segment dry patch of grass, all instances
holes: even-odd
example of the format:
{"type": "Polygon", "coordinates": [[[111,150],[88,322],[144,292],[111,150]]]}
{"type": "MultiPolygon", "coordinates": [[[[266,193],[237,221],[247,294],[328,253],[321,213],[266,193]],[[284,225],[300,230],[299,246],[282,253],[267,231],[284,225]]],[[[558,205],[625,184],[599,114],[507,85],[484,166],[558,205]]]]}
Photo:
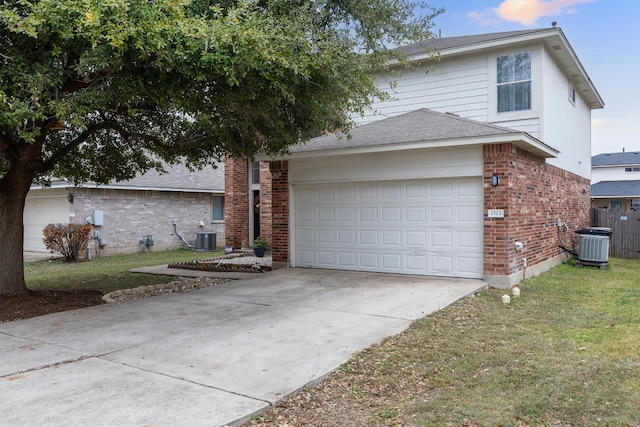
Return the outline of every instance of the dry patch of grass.
{"type": "Polygon", "coordinates": [[[504,291],[490,290],[460,301],[449,307],[414,323],[408,330],[356,355],[325,381],[281,402],[267,413],[253,419],[248,425],[276,426],[556,426],[640,426],[640,276],[640,261],[611,259],[611,269],[575,268],[570,262],[521,284],[522,295],[506,307],[500,300],[504,291]]]}

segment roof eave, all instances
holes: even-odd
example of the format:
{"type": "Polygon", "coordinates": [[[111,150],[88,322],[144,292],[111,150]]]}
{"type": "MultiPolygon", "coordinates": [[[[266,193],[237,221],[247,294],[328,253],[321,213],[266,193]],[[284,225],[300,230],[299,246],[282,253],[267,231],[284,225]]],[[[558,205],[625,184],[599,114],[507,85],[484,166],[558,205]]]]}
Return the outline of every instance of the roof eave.
{"type": "MultiPolygon", "coordinates": [[[[324,149],[304,151],[291,153],[280,158],[286,160],[304,159],[342,155],[356,155],[397,151],[424,149],[456,147],[475,145],[486,145],[508,143],[513,143],[517,146],[527,151],[544,158],[555,158],[560,152],[525,133],[507,133],[505,134],[457,138],[434,140],[409,141],[409,142],[368,146],[351,147],[324,149]]],[[[260,156],[256,156],[256,160],[263,161],[275,160],[274,158],[264,155],[260,156]]]]}

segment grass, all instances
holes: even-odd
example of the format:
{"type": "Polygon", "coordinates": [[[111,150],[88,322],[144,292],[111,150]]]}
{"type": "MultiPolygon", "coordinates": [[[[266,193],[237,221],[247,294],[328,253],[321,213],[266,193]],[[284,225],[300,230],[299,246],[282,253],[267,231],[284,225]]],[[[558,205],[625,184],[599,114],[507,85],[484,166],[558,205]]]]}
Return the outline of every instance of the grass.
{"type": "Polygon", "coordinates": [[[120,289],[133,288],[139,286],[166,283],[172,279],[168,276],[133,273],[128,271],[132,268],[166,264],[176,262],[210,258],[221,255],[223,251],[211,252],[197,252],[184,248],[180,249],[151,252],[142,252],[131,254],[106,257],[75,263],[66,263],[60,260],[50,261],[41,261],[25,263],[25,280],[28,288],[34,290],[100,290],[106,293],[120,289]]]}
{"type": "Polygon", "coordinates": [[[405,331],[357,354],[326,380],[304,393],[319,401],[285,400],[272,410],[285,417],[297,413],[299,425],[337,425],[331,414],[325,418],[304,412],[308,407],[333,408],[345,419],[359,419],[357,425],[382,426],[566,426],[640,426],[640,260],[610,259],[610,269],[578,268],[568,262],[544,274],[524,281],[521,285],[522,294],[508,305],[501,303],[501,296],[509,291],[489,289],[415,322],[405,331]]]}

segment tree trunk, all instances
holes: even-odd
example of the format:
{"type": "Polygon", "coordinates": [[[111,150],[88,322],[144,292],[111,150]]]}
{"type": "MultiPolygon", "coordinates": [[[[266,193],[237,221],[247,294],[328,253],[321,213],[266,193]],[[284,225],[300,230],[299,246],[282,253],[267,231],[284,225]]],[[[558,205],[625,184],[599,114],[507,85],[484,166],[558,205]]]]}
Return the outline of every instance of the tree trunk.
{"type": "Polygon", "coordinates": [[[33,177],[26,174],[9,173],[0,179],[0,295],[18,295],[27,293],[24,277],[23,245],[24,235],[23,213],[26,199],[33,177]]]}

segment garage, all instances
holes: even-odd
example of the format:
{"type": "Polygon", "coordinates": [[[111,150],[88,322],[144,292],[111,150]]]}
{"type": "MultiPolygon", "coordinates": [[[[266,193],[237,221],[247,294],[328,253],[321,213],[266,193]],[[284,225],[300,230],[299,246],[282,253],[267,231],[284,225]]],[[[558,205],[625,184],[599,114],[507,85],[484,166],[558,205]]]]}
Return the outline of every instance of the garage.
{"type": "Polygon", "coordinates": [[[483,190],[481,177],[463,177],[459,178],[350,182],[323,184],[294,184],[293,265],[300,267],[306,267],[408,274],[474,278],[483,278],[483,190]]]}
{"type": "Polygon", "coordinates": [[[46,189],[44,190],[31,190],[27,197],[23,216],[24,226],[24,250],[38,252],[47,251],[42,241],[44,227],[50,223],[69,223],[69,203],[66,189],[46,189]]]}

